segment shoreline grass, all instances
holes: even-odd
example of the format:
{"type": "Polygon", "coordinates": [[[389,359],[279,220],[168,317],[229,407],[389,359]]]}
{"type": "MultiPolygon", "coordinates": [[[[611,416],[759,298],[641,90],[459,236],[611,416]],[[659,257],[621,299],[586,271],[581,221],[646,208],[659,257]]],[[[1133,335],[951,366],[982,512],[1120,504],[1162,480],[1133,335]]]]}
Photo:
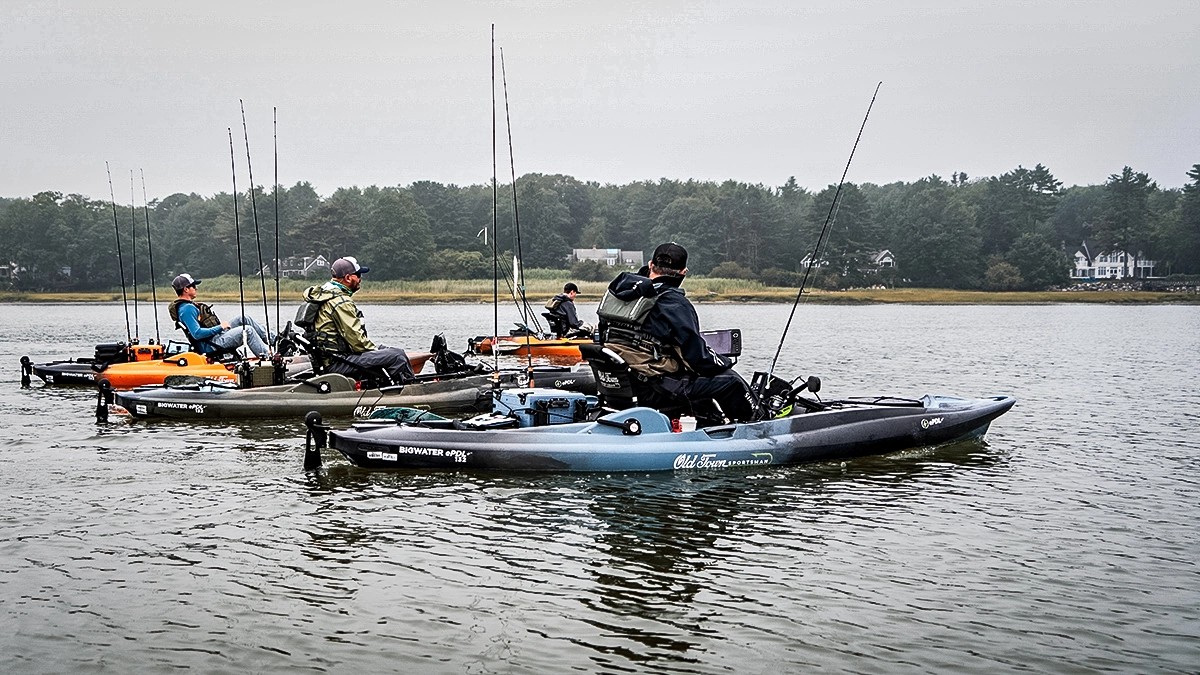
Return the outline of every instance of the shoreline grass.
{"type": "MultiPolygon", "coordinates": [[[[1068,304],[1089,303],[1112,304],[1200,304],[1200,293],[1141,291],[1090,291],[996,292],[914,288],[894,289],[860,289],[841,291],[805,290],[805,303],[860,305],[873,304],[1068,304]]],[[[358,301],[371,304],[425,304],[442,303],[485,304],[493,301],[493,286],[491,280],[368,281],[355,296],[358,301]]],[[[703,303],[791,303],[796,297],[796,288],[767,287],[758,282],[736,279],[698,278],[689,280],[685,286],[689,299],[703,303]]],[[[28,292],[0,291],[0,303],[72,303],[121,302],[123,293],[118,289],[102,292],[28,292]]],[[[200,301],[226,303],[239,301],[237,277],[218,277],[205,280],[200,289],[200,301]]],[[[536,308],[561,290],[561,280],[527,279],[526,296],[536,308]]],[[[317,282],[300,280],[280,280],[281,304],[298,304],[303,290],[317,282]]],[[[580,282],[579,304],[599,302],[608,282],[580,282]]],[[[262,302],[261,285],[248,279],[243,286],[246,304],[262,302]]],[[[156,289],[159,302],[169,303],[177,296],[168,286],[156,289]]],[[[511,301],[511,291],[503,282],[498,290],[501,303],[511,301]]],[[[138,302],[151,302],[150,289],[139,288],[138,302]]],[[[275,297],[274,280],[267,285],[267,301],[273,304],[275,297]]]]}

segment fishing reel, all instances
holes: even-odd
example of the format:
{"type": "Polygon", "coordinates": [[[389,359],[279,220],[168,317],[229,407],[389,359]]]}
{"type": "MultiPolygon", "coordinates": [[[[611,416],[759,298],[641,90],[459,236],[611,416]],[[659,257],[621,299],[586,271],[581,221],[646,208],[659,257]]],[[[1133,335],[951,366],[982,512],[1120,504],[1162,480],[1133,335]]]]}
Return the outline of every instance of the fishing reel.
{"type": "Polygon", "coordinates": [[[815,395],[820,391],[821,381],[819,377],[810,376],[798,384],[802,376],[789,381],[769,375],[764,372],[755,372],[750,385],[751,390],[759,402],[762,419],[772,419],[789,415],[797,404],[809,410],[818,410],[824,407],[819,398],[815,401],[798,396],[806,390],[815,395]]]}

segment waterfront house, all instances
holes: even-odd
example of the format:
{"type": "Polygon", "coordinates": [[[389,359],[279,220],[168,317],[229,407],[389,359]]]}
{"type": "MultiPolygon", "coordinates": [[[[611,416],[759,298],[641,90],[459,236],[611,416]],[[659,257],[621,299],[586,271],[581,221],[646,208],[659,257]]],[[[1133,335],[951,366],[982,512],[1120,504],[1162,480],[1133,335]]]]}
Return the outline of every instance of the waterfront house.
{"type": "Polygon", "coordinates": [[[1136,278],[1141,279],[1153,277],[1157,261],[1144,258],[1141,250],[1132,256],[1121,250],[1105,250],[1094,241],[1085,239],[1074,254],[1074,266],[1071,272],[1072,279],[1079,281],[1091,281],[1107,279],[1121,279],[1136,278]]]}

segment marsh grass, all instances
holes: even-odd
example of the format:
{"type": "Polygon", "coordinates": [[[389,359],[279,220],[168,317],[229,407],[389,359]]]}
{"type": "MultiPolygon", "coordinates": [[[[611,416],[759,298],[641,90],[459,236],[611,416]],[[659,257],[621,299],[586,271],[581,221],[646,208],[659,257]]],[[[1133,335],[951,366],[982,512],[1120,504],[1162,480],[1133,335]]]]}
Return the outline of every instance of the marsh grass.
{"type": "MultiPolygon", "coordinates": [[[[813,289],[805,289],[805,302],[828,304],[1017,304],[1106,303],[1111,304],[1200,303],[1200,296],[1194,294],[1144,291],[1014,292],[961,291],[945,289],[902,288],[898,289],[861,289],[831,292],[813,289]]],[[[405,304],[444,303],[491,303],[493,296],[493,282],[489,280],[370,281],[369,276],[355,298],[363,302],[405,304]]],[[[752,280],[696,277],[688,279],[684,287],[690,299],[697,302],[742,302],[789,303],[795,300],[797,288],[769,287],[752,280]]],[[[119,302],[123,298],[119,288],[105,292],[34,293],[0,291],[0,302],[119,302]]],[[[530,270],[526,278],[526,296],[536,308],[561,290],[563,283],[571,279],[566,271],[554,276],[545,270],[530,270]]],[[[239,297],[237,277],[224,276],[204,279],[198,297],[200,301],[236,302],[239,297]]],[[[319,282],[311,280],[280,280],[280,303],[289,306],[299,302],[304,289],[319,282]]],[[[608,283],[579,281],[581,303],[598,303],[608,283]]],[[[246,304],[262,303],[261,283],[256,277],[243,280],[246,304]]],[[[176,296],[172,287],[156,288],[159,302],[170,303],[176,296]]],[[[509,301],[512,296],[509,285],[501,280],[498,291],[501,302],[509,301]]],[[[275,281],[267,279],[267,302],[275,303],[275,281]]],[[[150,288],[139,288],[139,302],[151,301],[150,288]]]]}

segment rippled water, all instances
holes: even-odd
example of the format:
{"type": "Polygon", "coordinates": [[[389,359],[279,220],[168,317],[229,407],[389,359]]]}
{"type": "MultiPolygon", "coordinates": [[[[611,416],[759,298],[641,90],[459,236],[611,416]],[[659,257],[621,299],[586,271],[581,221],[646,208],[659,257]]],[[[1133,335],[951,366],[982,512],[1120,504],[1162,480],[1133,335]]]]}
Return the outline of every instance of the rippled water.
{"type": "MultiPolygon", "coordinates": [[[[0,305],[0,441],[0,673],[212,672],[659,673],[1197,672],[1200,661],[1200,578],[1196,524],[1200,519],[1200,306],[941,306],[801,307],[777,371],[823,377],[826,395],[1013,394],[1019,405],[994,423],[987,441],[836,463],[715,473],[572,475],[363,472],[330,455],[321,473],[304,474],[299,423],[190,425],[120,421],[97,427],[92,392],[19,386],[18,358],[25,353],[43,360],[88,354],[94,344],[125,335],[120,306],[0,305]]],[[[373,336],[383,343],[422,348],[443,328],[453,347],[492,329],[490,306],[366,307],[373,336]]],[[[746,374],[770,363],[788,306],[701,306],[704,326],[744,328],[746,374]]]]}

